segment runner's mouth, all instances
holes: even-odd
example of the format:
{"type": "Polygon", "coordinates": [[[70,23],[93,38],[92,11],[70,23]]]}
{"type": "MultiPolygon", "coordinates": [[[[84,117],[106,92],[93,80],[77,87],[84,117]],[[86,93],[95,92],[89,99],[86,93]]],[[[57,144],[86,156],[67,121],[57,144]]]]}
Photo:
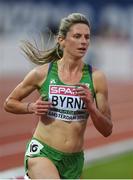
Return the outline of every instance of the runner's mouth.
{"type": "Polygon", "coordinates": [[[86,48],[78,48],[79,51],[86,51],[86,48]]]}

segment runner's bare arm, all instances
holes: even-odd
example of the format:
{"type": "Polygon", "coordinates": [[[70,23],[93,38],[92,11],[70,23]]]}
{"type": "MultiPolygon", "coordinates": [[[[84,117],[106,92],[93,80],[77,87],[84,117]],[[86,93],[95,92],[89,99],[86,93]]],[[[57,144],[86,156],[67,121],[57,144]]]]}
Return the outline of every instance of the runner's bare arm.
{"type": "Polygon", "coordinates": [[[97,108],[96,109],[93,105],[90,109],[90,115],[94,125],[99,132],[104,136],[106,137],[110,135],[112,132],[113,125],[112,124],[111,117],[111,113],[108,100],[108,89],[105,75],[100,71],[94,71],[93,76],[94,85],[96,93],[97,108]]]}
{"type": "Polygon", "coordinates": [[[108,90],[107,86],[106,79],[103,73],[99,71],[94,71],[93,74],[93,79],[96,95],[97,109],[96,107],[93,100],[92,94],[90,90],[86,85],[82,84],[76,84],[80,86],[81,87],[76,90],[78,94],[85,103],[86,105],[86,109],[89,113],[94,125],[99,132],[104,136],[106,137],[110,135],[112,132],[112,128],[113,126],[111,120],[111,114],[109,105],[108,100],[108,90]]]}
{"type": "Polygon", "coordinates": [[[37,88],[37,73],[35,69],[33,70],[27,74],[27,75],[22,82],[20,82],[17,86],[11,93],[7,98],[4,104],[4,107],[6,111],[19,114],[24,113],[28,113],[28,112],[27,108],[28,104],[20,101],[26,97],[37,88]]]}
{"type": "MultiPolygon", "coordinates": [[[[24,79],[11,93],[7,98],[4,104],[4,107],[6,111],[17,114],[27,114],[34,113],[38,115],[41,115],[47,112],[48,109],[51,104],[52,103],[42,101],[42,100],[41,96],[36,102],[29,103],[25,102],[22,102],[22,98],[23,99],[33,92],[36,89],[40,86],[40,83],[44,77],[44,72],[41,76],[40,70],[41,72],[41,69],[37,70],[38,69],[34,69],[29,73],[28,73],[26,77],[24,79]]],[[[42,70],[44,71],[44,69],[42,70]]]]}

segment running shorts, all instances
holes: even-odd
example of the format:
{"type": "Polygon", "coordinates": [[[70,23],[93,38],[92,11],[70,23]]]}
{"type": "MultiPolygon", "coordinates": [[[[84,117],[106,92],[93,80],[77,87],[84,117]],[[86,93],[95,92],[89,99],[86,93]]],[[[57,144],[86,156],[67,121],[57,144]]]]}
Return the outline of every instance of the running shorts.
{"type": "Polygon", "coordinates": [[[27,145],[25,156],[24,165],[25,163],[25,170],[28,175],[28,158],[40,157],[44,157],[47,158],[53,162],[57,169],[59,173],[61,179],[79,179],[82,173],[83,166],[84,162],[84,155],[83,151],[79,152],[71,153],[65,153],[51,147],[46,144],[35,138],[32,138],[30,142],[27,145]]]}

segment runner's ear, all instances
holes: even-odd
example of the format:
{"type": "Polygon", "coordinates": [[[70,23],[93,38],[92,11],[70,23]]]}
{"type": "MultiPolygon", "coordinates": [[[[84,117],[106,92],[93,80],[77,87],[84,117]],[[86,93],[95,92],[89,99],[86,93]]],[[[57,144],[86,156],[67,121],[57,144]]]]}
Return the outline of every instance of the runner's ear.
{"type": "Polygon", "coordinates": [[[59,43],[61,48],[64,48],[65,46],[65,38],[61,36],[59,36],[58,39],[58,43],[59,43]]]}

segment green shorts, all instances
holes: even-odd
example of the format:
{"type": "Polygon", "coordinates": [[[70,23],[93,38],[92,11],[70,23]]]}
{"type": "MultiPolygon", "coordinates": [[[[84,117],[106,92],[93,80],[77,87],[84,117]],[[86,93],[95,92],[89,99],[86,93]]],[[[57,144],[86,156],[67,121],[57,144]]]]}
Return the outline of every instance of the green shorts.
{"type": "Polygon", "coordinates": [[[83,166],[84,162],[84,155],[83,151],[74,153],[65,153],[57,150],[47,145],[35,138],[33,138],[27,145],[27,147],[25,155],[25,170],[27,174],[28,172],[28,158],[41,157],[46,157],[52,161],[58,170],[59,174],[60,174],[60,178],[65,179],[79,179],[82,173],[83,166]]]}

